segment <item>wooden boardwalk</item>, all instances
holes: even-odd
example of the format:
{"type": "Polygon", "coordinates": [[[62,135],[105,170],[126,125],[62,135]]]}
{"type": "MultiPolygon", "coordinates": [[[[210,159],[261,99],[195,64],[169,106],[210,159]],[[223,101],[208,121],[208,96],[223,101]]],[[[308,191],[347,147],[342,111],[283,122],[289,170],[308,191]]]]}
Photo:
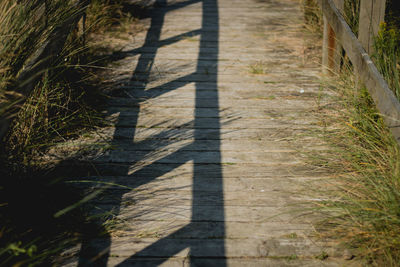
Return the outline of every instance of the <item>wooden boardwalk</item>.
{"type": "Polygon", "coordinates": [[[313,230],[310,216],[299,216],[299,210],[304,209],[309,198],[303,191],[306,183],[324,176],[307,166],[302,151],[318,147],[318,141],[306,133],[318,127],[312,112],[316,108],[319,91],[318,76],[321,67],[306,56],[303,36],[302,15],[298,0],[158,0],[145,22],[147,30],[137,35],[132,43],[121,53],[120,65],[113,78],[119,89],[117,95],[111,98],[107,112],[115,126],[102,129],[99,134],[111,140],[112,150],[92,160],[103,176],[94,178],[123,185],[109,189],[97,206],[99,213],[113,211],[123,222],[123,227],[105,237],[88,240],[83,244],[79,262],[84,266],[95,260],[94,266],[306,266],[337,266],[333,260],[320,261],[315,257],[326,251],[332,256],[332,249],[326,244],[312,241],[308,236],[313,230]]]}

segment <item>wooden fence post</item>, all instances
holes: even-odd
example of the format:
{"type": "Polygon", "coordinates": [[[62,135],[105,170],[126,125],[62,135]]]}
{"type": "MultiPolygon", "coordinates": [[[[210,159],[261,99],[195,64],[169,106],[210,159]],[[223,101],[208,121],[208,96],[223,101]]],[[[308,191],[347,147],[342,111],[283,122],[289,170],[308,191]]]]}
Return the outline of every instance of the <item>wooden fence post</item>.
{"type": "MultiPolygon", "coordinates": [[[[325,14],[323,18],[324,22],[323,45],[323,53],[322,58],[323,72],[328,73],[331,71],[335,72],[339,72],[340,70],[342,54],[342,47],[338,41],[336,35],[331,26],[327,21],[325,14]]],[[[343,14],[344,6],[344,0],[334,0],[335,5],[338,10],[343,14]]]]}
{"type": "Polygon", "coordinates": [[[380,23],[384,21],[385,12],[386,0],[361,0],[360,5],[359,30],[358,38],[363,47],[370,56],[373,52],[374,37],[378,34],[380,23]]]}

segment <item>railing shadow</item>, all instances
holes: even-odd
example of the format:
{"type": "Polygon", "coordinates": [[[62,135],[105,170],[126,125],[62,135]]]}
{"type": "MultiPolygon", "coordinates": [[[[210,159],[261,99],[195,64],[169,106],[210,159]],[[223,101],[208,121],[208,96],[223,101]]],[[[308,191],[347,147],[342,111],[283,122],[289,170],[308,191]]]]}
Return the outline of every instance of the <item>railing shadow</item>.
{"type": "MultiPolygon", "coordinates": [[[[155,150],[171,144],[174,140],[165,136],[186,138],[192,142],[159,158],[150,164],[138,167],[133,173],[129,164],[120,164],[117,171],[127,177],[126,186],[137,188],[153,181],[157,178],[189,162],[193,162],[191,216],[190,221],[187,225],[149,245],[140,251],[134,253],[117,266],[144,264],[143,259],[151,259],[146,266],[159,265],[185,249],[189,249],[188,257],[192,266],[210,258],[217,259],[218,266],[225,266],[225,222],[222,170],[220,143],[220,129],[218,83],[218,59],[219,21],[217,0],[191,0],[169,4],[164,0],[156,0],[156,7],[150,15],[151,24],[142,48],[146,48],[146,54],[137,49],[118,54],[118,57],[140,54],[136,68],[132,76],[132,80],[136,81],[136,73],[141,73],[140,80],[143,84],[142,89],[135,88],[136,92],[144,93],[159,48],[173,43],[180,40],[180,36],[174,37],[167,40],[160,40],[162,27],[164,23],[166,14],[170,11],[200,2],[203,6],[202,29],[188,32],[192,35],[200,35],[200,45],[196,69],[194,73],[177,79],[159,87],[167,86],[168,90],[149,90],[145,92],[153,97],[178,88],[173,86],[175,81],[181,85],[195,82],[195,101],[194,120],[186,125],[177,125],[182,130],[167,129],[159,135],[164,141],[148,140],[134,142],[136,134],[141,102],[140,98],[131,98],[129,114],[125,114],[123,109],[118,117],[131,116],[130,123],[134,128],[118,127],[121,121],[117,122],[112,144],[118,145],[120,135],[132,141],[129,145],[129,150],[134,152],[136,147],[146,145],[155,150]],[[199,224],[213,221],[212,232],[218,233],[218,238],[191,239],[199,224]],[[209,135],[204,129],[204,123],[200,119],[204,113],[204,92],[202,92],[202,82],[207,82],[207,100],[210,105],[207,111],[209,118],[208,122],[213,125],[213,130],[209,135]],[[208,149],[212,151],[211,158],[206,159],[200,148],[205,146],[201,142],[209,139],[213,141],[208,149]],[[209,63],[207,80],[195,79],[199,75],[203,74],[204,62],[209,63]],[[212,178],[211,190],[204,191],[204,180],[212,178]]],[[[79,266],[106,266],[110,258],[111,236],[105,236],[100,243],[88,235],[83,242],[80,254],[79,266]]],[[[117,205],[110,205],[110,210],[119,213],[123,196],[129,190],[113,190],[112,196],[117,205]]],[[[146,157],[150,156],[151,152],[145,152],[138,158],[134,158],[131,162],[137,162],[146,157]]]]}

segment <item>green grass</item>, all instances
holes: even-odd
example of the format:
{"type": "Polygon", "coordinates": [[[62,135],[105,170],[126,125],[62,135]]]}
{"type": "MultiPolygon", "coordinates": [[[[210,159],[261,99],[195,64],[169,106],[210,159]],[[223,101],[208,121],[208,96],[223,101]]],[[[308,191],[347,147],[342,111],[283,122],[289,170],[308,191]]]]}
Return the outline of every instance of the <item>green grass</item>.
{"type": "Polygon", "coordinates": [[[320,254],[315,256],[316,259],[323,260],[325,260],[330,256],[326,253],[328,252],[322,251],[320,254]]]}
{"type": "Polygon", "coordinates": [[[261,61],[255,63],[250,65],[249,68],[249,72],[252,74],[265,74],[266,72],[266,64],[261,61]]]}
{"type": "Polygon", "coordinates": [[[92,40],[91,33],[101,34],[114,28],[119,25],[129,25],[132,21],[132,15],[122,12],[124,6],[122,0],[92,1],[87,10],[86,31],[82,33],[82,29],[77,29],[71,32],[65,44],[61,53],[57,55],[44,73],[33,74],[41,77],[30,94],[24,96],[14,92],[21,89],[15,81],[26,63],[49,36],[53,29],[65,22],[69,18],[77,14],[80,8],[71,8],[74,1],[50,1],[45,12],[43,2],[38,0],[25,3],[15,0],[0,0],[0,65],[0,115],[7,111],[14,119],[9,131],[6,141],[6,152],[11,159],[27,164],[29,160],[42,151],[55,144],[77,135],[84,129],[98,124],[101,120],[95,107],[100,106],[101,94],[96,88],[100,87],[101,77],[96,74],[96,70],[109,63],[110,57],[102,55],[111,53],[96,40],[92,40]],[[17,105],[21,105],[18,115],[11,107],[17,105]]]}
{"type": "Polygon", "coordinates": [[[132,17],[122,12],[123,1],[93,1],[88,10],[86,32],[77,29],[71,32],[62,50],[43,73],[34,73],[34,77],[40,77],[29,95],[25,96],[14,93],[19,90],[16,80],[24,66],[57,26],[61,25],[69,18],[77,14],[79,10],[72,8],[71,1],[59,0],[49,1],[45,13],[43,7],[44,1],[0,0],[0,116],[16,105],[20,105],[19,112],[10,114],[14,119],[1,149],[0,188],[0,266],[38,265],[50,266],[56,255],[66,248],[77,243],[87,233],[98,235],[107,231],[105,225],[94,225],[94,219],[87,215],[82,207],[83,202],[89,201],[94,195],[85,193],[63,179],[64,174],[37,160],[48,148],[84,133],[85,131],[101,124],[101,118],[95,107],[103,100],[96,89],[101,81],[96,73],[98,67],[108,63],[108,58],[103,56],[105,49],[92,44],[91,34],[108,32],[110,28],[131,21],[132,17]]]}
{"type": "Polygon", "coordinates": [[[16,79],[26,63],[32,57],[34,52],[42,45],[51,33],[54,28],[61,25],[67,19],[73,16],[77,13],[76,9],[71,8],[71,1],[51,1],[48,6],[45,13],[44,8],[43,1],[11,1],[1,0],[0,3],[0,95],[0,115],[15,102],[20,102],[21,96],[15,94],[13,90],[17,84],[14,83],[16,79]],[[45,14],[53,14],[48,16],[45,14]]]}
{"type": "Polygon", "coordinates": [[[322,11],[319,9],[317,0],[301,0],[301,5],[304,15],[304,26],[310,31],[317,34],[322,36],[323,28],[323,20],[322,11]]]}
{"type": "MultiPolygon", "coordinates": [[[[321,191],[327,201],[320,201],[315,204],[323,219],[317,227],[323,237],[337,239],[353,252],[363,265],[380,266],[400,266],[400,150],[398,144],[385,124],[374,103],[366,89],[356,81],[351,64],[344,59],[345,63],[340,74],[325,81],[323,85],[325,90],[333,90],[337,96],[327,105],[320,110],[321,118],[321,125],[325,126],[324,130],[317,134],[330,146],[330,150],[316,153],[313,158],[316,168],[322,168],[334,174],[335,178],[327,181],[321,191]]],[[[381,25],[381,30],[375,41],[375,52],[372,56],[373,60],[395,94],[399,98],[400,93],[399,78],[399,37],[398,30],[389,20],[388,24],[381,25]]],[[[358,33],[359,0],[345,0],[345,9],[344,16],[354,33],[358,33]]],[[[305,11],[306,21],[315,32],[321,29],[321,20],[317,20],[319,12],[316,8],[316,0],[305,1],[305,11]]]]}
{"type": "Polygon", "coordinates": [[[328,236],[338,239],[349,247],[358,250],[358,256],[364,260],[366,264],[374,264],[380,266],[399,266],[400,258],[400,151],[397,143],[377,111],[371,98],[365,88],[357,89],[352,72],[347,72],[336,78],[329,81],[329,87],[338,94],[335,104],[329,106],[329,110],[325,110],[324,123],[329,126],[322,135],[333,150],[321,155],[320,165],[336,173],[336,177],[333,181],[329,191],[323,191],[331,200],[321,203],[316,203],[329,217],[320,224],[321,229],[325,229],[328,236]]]}
{"type": "Polygon", "coordinates": [[[356,35],[357,36],[358,35],[359,21],[360,0],[344,0],[344,17],[346,21],[352,30],[356,35]]]}
{"type": "Polygon", "coordinates": [[[120,26],[126,22],[130,22],[134,19],[132,15],[123,11],[127,1],[125,0],[92,0],[88,8],[87,13],[87,26],[90,31],[102,32],[109,31],[112,25],[116,25],[120,26]]]}
{"type": "Polygon", "coordinates": [[[400,66],[400,35],[398,29],[392,26],[390,26],[386,23],[382,23],[380,26],[380,30],[377,36],[374,41],[374,45],[375,51],[372,57],[378,69],[383,75],[385,79],[396,96],[400,101],[400,80],[399,76],[400,66]]]}

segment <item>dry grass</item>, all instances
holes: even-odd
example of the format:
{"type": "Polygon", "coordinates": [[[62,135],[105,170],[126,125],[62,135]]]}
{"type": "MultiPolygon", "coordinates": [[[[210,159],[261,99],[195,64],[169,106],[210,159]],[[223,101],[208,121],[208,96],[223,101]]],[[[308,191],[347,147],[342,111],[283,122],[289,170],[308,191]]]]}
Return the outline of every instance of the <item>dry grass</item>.
{"type": "MultiPolygon", "coordinates": [[[[313,156],[315,166],[333,172],[335,176],[328,185],[321,189],[326,200],[315,203],[317,209],[323,213],[324,220],[317,226],[323,236],[337,239],[349,248],[353,250],[362,265],[381,266],[400,266],[400,151],[399,146],[382,119],[366,89],[359,85],[354,76],[351,64],[345,62],[341,75],[327,79],[323,84],[324,90],[333,90],[337,97],[321,111],[321,124],[326,126],[325,130],[318,133],[331,147],[330,151],[318,152],[313,156]]],[[[376,53],[373,57],[378,67],[387,80],[394,92],[398,95],[399,82],[398,73],[398,35],[396,31],[384,25],[375,43],[376,53]]],[[[357,33],[359,0],[345,0],[345,17],[352,30],[357,33]]],[[[304,1],[312,8],[305,8],[306,20],[314,32],[322,27],[317,18],[320,11],[315,11],[316,1],[304,1]]]]}
{"type": "MultiPolygon", "coordinates": [[[[71,33],[60,54],[56,56],[51,66],[44,73],[37,74],[40,78],[29,96],[15,95],[16,85],[15,81],[26,63],[56,27],[79,11],[71,8],[70,1],[59,0],[47,1],[49,5],[44,10],[44,1],[0,0],[0,116],[12,105],[19,104],[9,99],[26,100],[17,114],[11,114],[15,117],[1,154],[0,185],[0,220],[2,224],[0,228],[0,266],[50,265],[53,256],[77,240],[89,222],[79,208],[84,198],[75,188],[71,189],[61,178],[63,174],[50,172],[42,166],[32,165],[32,160],[52,146],[79,134],[86,129],[98,125],[100,121],[94,106],[102,99],[95,89],[99,80],[95,72],[97,67],[108,62],[106,57],[98,55],[100,51],[104,54],[104,47],[99,48],[83,41],[82,31],[76,30],[71,33]],[[66,207],[77,207],[58,217],[53,216],[66,207]]],[[[88,22],[85,37],[89,37],[93,31],[104,32],[111,19],[114,26],[122,22],[130,22],[130,17],[121,13],[121,1],[93,1],[93,5],[89,7],[88,22]]],[[[98,229],[102,232],[101,226],[89,226],[89,230],[98,229]]]]}
{"type": "Polygon", "coordinates": [[[365,88],[358,90],[351,71],[346,71],[339,76],[329,80],[325,87],[335,91],[338,95],[336,101],[325,110],[324,125],[330,126],[321,134],[333,149],[321,156],[320,166],[335,172],[336,176],[329,191],[323,191],[331,200],[316,204],[321,210],[328,214],[328,218],[319,225],[329,237],[337,238],[349,247],[355,249],[358,255],[365,263],[380,266],[399,266],[400,258],[400,151],[397,143],[384,123],[373,102],[365,88]]]}

